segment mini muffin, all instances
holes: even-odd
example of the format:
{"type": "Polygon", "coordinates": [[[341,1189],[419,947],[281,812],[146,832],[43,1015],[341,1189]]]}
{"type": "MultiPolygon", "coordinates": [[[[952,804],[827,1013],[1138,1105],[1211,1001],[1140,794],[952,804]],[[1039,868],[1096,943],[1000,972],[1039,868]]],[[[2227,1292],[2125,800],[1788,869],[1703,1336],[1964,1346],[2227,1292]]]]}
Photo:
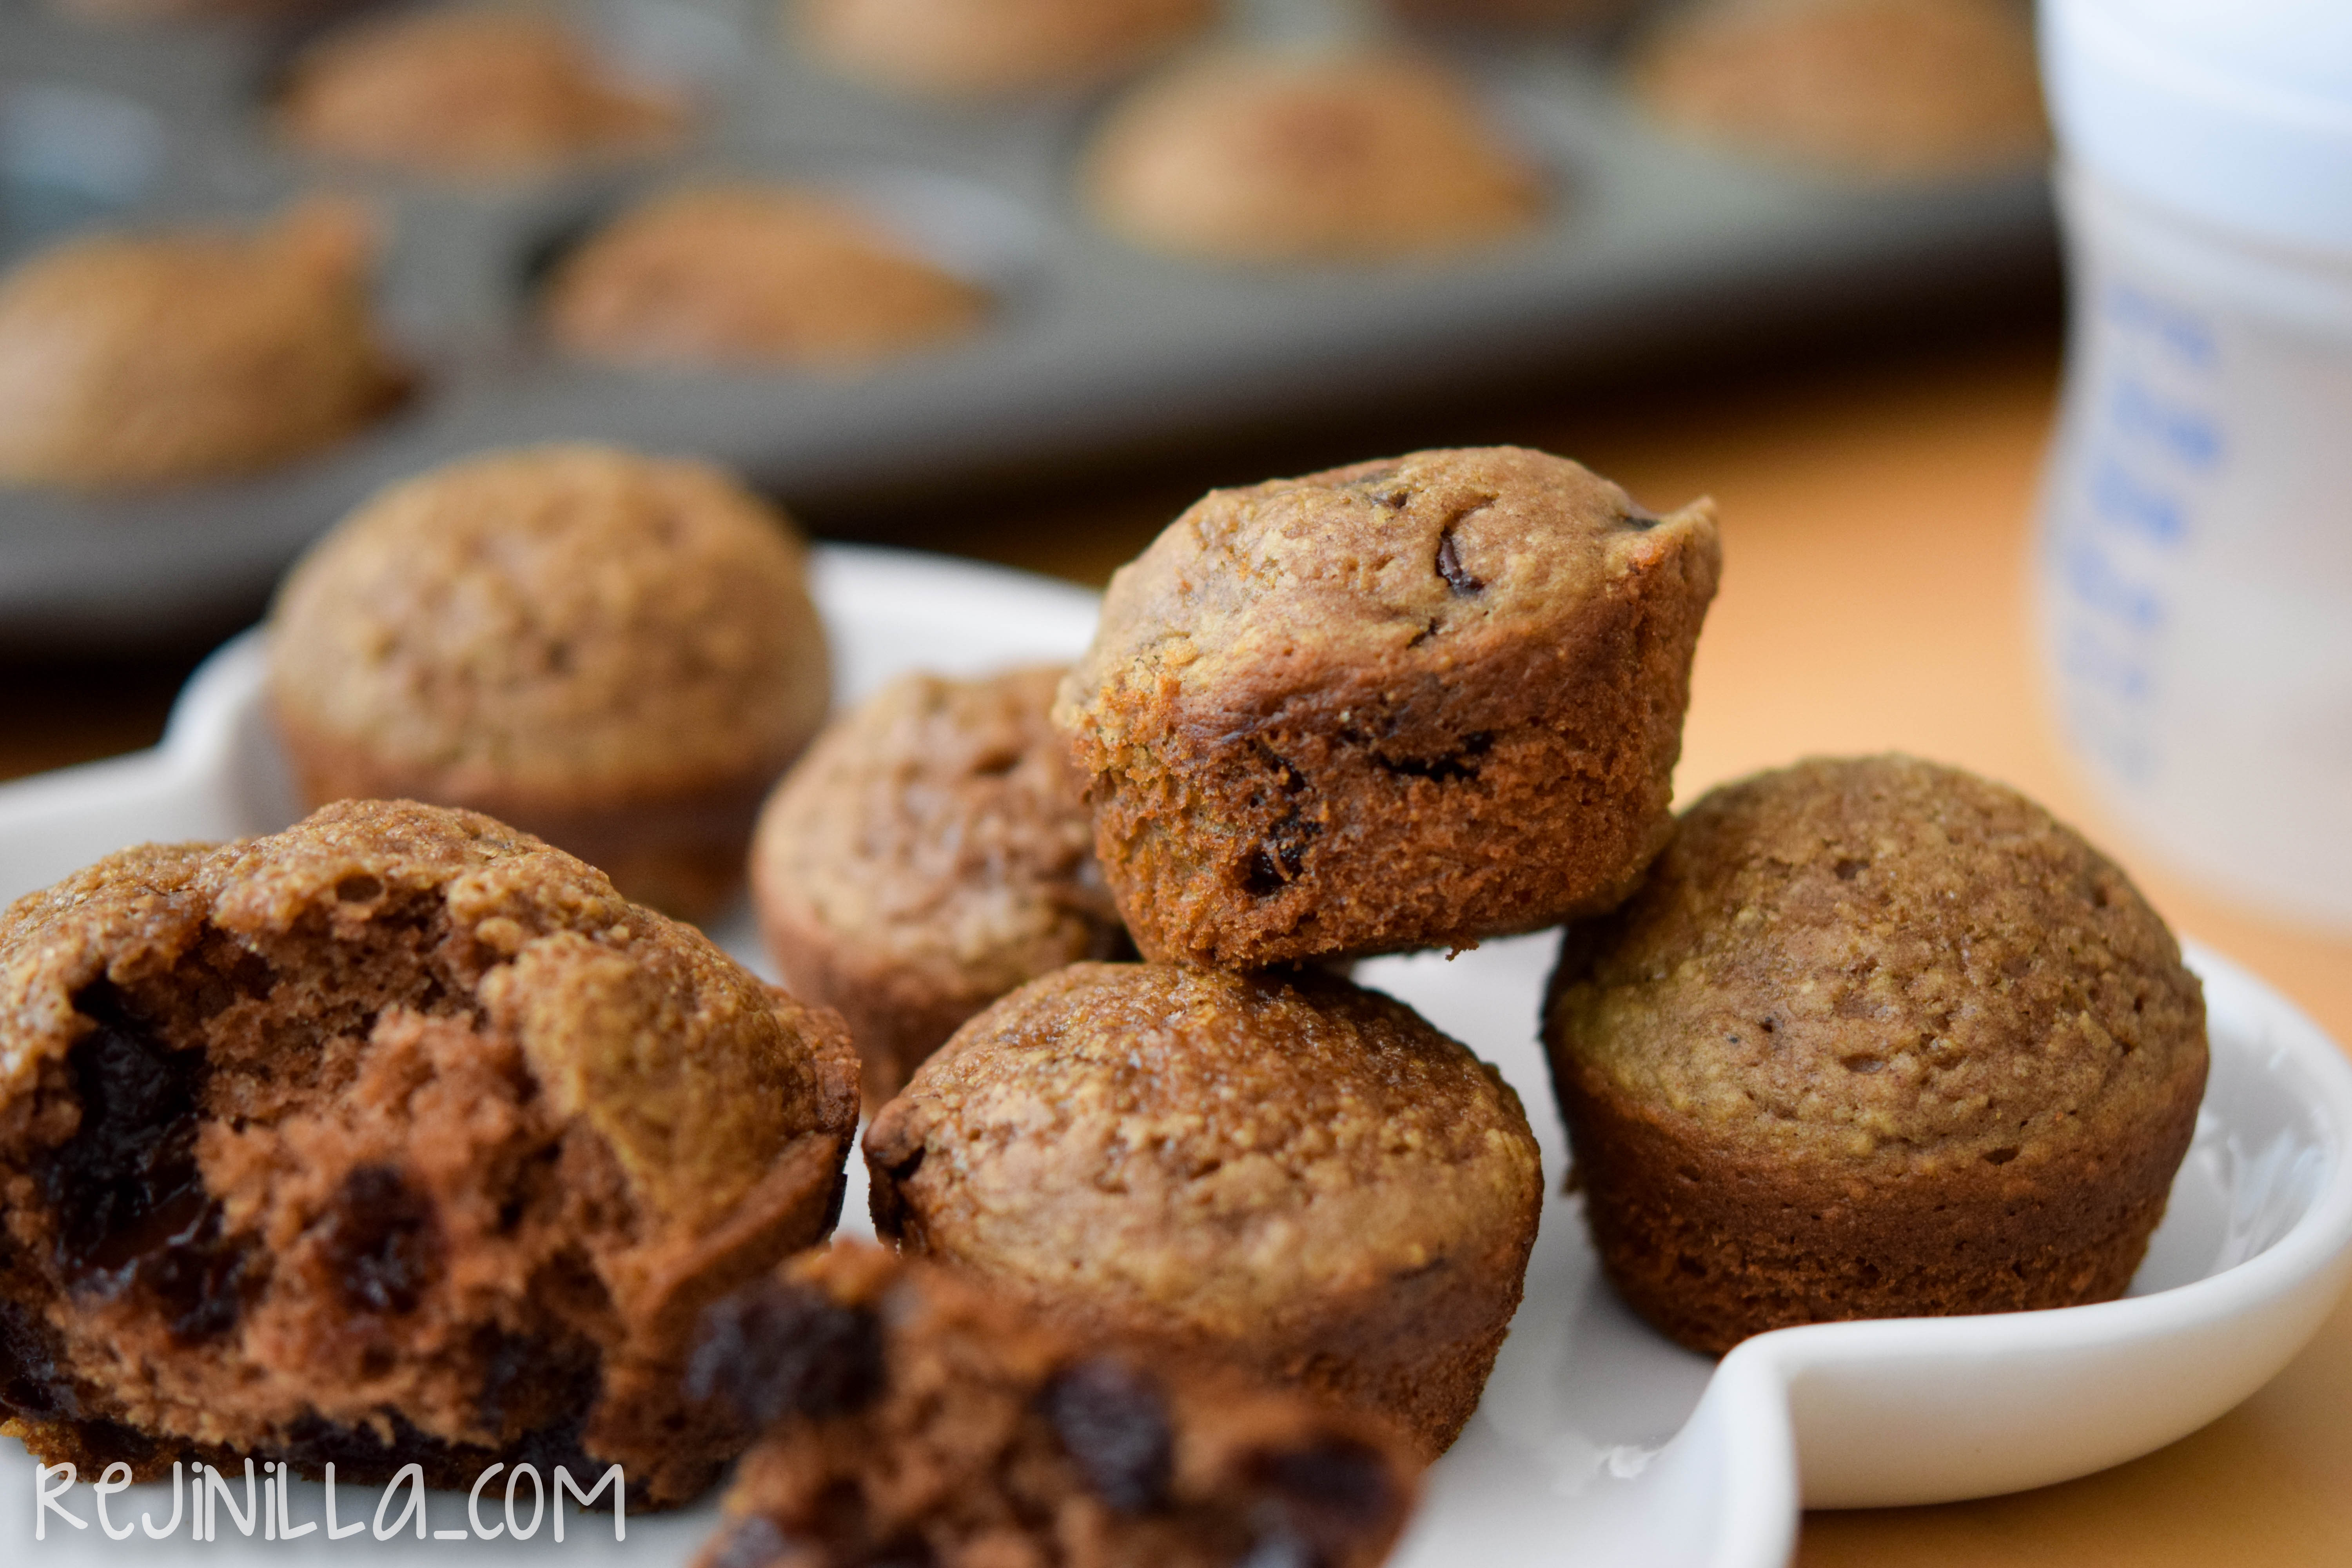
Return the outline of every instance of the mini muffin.
{"type": "Polygon", "coordinates": [[[2043,159],[2049,143],[2029,7],[2018,0],[1696,0],[1664,16],[1634,52],[1630,65],[1633,89],[1654,117],[1672,130],[1731,151],[1874,178],[1928,177],[2027,166],[2043,159]]]}
{"type": "Polygon", "coordinates": [[[544,308],[550,334],[562,349],[587,359],[653,365],[860,365],[965,335],[977,329],[990,307],[985,292],[924,260],[855,206],[821,193],[742,184],[677,191],[628,212],[567,257],[551,282],[544,308]]]}
{"type": "Polygon", "coordinates": [[[1118,956],[1127,941],[1093,852],[1090,818],[1048,712],[1061,669],[1032,667],[971,681],[919,673],[903,677],[827,729],[769,800],[751,856],[754,896],[765,944],[794,993],[843,1012],[864,1059],[866,1101],[877,1109],[959,1026],[1002,994],[1075,961],[1118,956]]]}
{"type": "Polygon", "coordinates": [[[1205,27],[1220,9],[1218,0],[785,0],[793,33],[809,53],[846,75],[902,92],[957,99],[1081,88],[1135,65],[1205,27]]]}
{"type": "Polygon", "coordinates": [[[34,256],[0,280],[0,482],[98,490],[166,486],[257,472],[331,445],[373,422],[400,401],[408,378],[382,345],[371,317],[367,275],[373,240],[365,218],[341,204],[310,203],[252,236],[203,230],[74,239],[34,256]]]}
{"type": "Polygon", "coordinates": [[[690,1384],[766,1434],[745,1458],[726,1500],[728,1521],[698,1559],[699,1568],[802,1568],[918,1563],[954,1568],[1056,1563],[1076,1567],[1232,1568],[1235,1563],[1377,1568],[1400,1532],[1417,1491],[1412,1461],[1378,1426],[1209,1366],[1131,1345],[1093,1346],[1042,1326],[971,1282],[864,1245],[846,1244],[801,1258],[710,1310],[690,1384]]]}
{"type": "Polygon", "coordinates": [[[415,10],[348,24],[298,57],[286,79],[275,109],[280,134],[306,153],[441,176],[502,178],[543,172],[567,163],[659,152],[680,139],[689,116],[681,101],[625,79],[554,16],[528,9],[495,7],[415,10]]]}
{"type": "Polygon", "coordinates": [[[1116,236],[1145,248],[1193,258],[1245,262],[1357,262],[1445,256],[1495,244],[1529,229],[1546,207],[1544,184],[1534,168],[1493,132],[1473,94],[1443,66],[1418,56],[1396,52],[1223,53],[1190,61],[1146,85],[1108,116],[1087,156],[1082,175],[1085,196],[1097,221],[1116,236]]]}
{"type": "Polygon", "coordinates": [[[1622,18],[1641,4],[1641,0],[1385,0],[1386,9],[1407,21],[1445,26],[1553,30],[1592,28],[1622,18]]]}
{"type": "Polygon", "coordinates": [[[1900,757],[1809,762],[1717,789],[1691,808],[1638,896],[1611,917],[1569,928],[1547,1005],[1546,1038],[1596,1245],[1608,1275],[1636,1311],[1680,1343],[1711,1354],[1770,1328],[1858,1318],[1981,1313],[2104,1301],[2122,1293],[2138,1265],[2190,1139],[2208,1067],[2202,994],[2163,922],[2112,863],[2021,795],[1964,773],[1900,757]]]}
{"type": "Polygon", "coordinates": [[[677,1394],[702,1308],[825,1235],[836,1218],[857,1099],[856,1061],[838,1019],[764,986],[697,932],[626,901],[591,867],[486,817],[402,801],[332,805],[283,834],[223,846],[149,846],[121,852],[0,912],[0,1431],[91,1478],[118,1459],[145,1478],[184,1459],[230,1469],[246,1456],[375,1482],[415,1462],[433,1487],[462,1487],[499,1458],[569,1463],[580,1475],[621,1463],[636,1503],[676,1503],[706,1488],[743,1441],[730,1424],[699,1416],[677,1394]]]}
{"type": "Polygon", "coordinates": [[[1429,451],[1206,496],[1112,580],[1094,644],[1064,686],[1054,714],[1089,779],[1098,851],[1129,929],[1146,957],[1239,967],[1475,942],[1606,909],[1627,894],[1664,837],[1694,646],[1720,568],[1711,502],[1659,519],[1576,463],[1522,448],[1429,451]]]}
{"type": "Polygon", "coordinates": [[[1028,984],[968,1023],[872,1121],[865,1143],[877,1232],[979,1277],[996,1296],[1094,1337],[1132,1337],[1234,1363],[1390,1420],[1424,1458],[1444,1451],[1471,1415],[1519,1300],[1542,1197],[1539,1154],[1517,1097],[1494,1070],[1401,1004],[1322,973],[1247,975],[1169,965],[1084,963],[1028,984]]]}
{"type": "Polygon", "coordinates": [[[404,795],[479,809],[520,825],[604,868],[628,895],[689,919],[712,914],[740,884],[745,849],[761,799],[820,724],[828,700],[828,660],[797,537],[782,516],[711,467],[583,446],[518,449],[463,461],[392,487],[359,509],[300,561],[283,584],[269,620],[269,709],[308,800],[404,795]]]}

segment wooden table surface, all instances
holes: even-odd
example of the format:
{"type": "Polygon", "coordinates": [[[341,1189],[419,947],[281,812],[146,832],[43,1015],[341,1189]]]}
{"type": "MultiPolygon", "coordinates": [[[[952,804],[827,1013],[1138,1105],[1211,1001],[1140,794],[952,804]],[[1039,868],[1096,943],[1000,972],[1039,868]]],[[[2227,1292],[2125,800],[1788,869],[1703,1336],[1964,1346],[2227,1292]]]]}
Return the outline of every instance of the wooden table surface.
{"type": "MultiPolygon", "coordinates": [[[[1899,749],[1966,765],[2025,789],[2118,856],[2170,921],[2273,981],[2340,1040],[2352,1040],[2352,944],[2231,908],[2171,874],[2104,820],[2059,749],[2039,691],[2023,606],[2027,528],[2057,374],[2052,335],[2039,332],[1976,348],[1948,343],[1902,355],[1853,356],[1801,372],[1690,373],[1633,385],[1360,425],[1356,433],[1271,438],[1245,456],[1108,470],[961,507],[936,500],[887,521],[892,538],[1099,583],[1200,489],[1416,445],[1514,440],[1578,457],[1659,510],[1711,492],[1723,518],[1727,570],[1700,648],[1678,788],[1685,800],[1718,780],[1811,753],[1899,749]]],[[[1808,1568],[1891,1563],[1929,1568],[2352,1563],[2352,1305],[2345,1306],[2287,1372],[2238,1411],[2161,1452],[2094,1478],[2028,1494],[1958,1506],[1809,1515],[1798,1560],[1808,1568]]],[[[157,731],[179,662],[0,669],[14,699],[0,741],[0,776],[143,743],[157,731]]]]}

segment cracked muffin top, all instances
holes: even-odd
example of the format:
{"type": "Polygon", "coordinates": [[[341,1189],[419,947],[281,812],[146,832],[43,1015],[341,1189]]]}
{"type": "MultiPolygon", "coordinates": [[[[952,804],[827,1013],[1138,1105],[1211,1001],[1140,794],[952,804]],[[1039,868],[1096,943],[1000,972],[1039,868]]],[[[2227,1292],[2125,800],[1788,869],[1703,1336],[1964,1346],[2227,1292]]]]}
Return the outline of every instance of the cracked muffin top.
{"type": "Polygon", "coordinates": [[[2111,861],[2018,793],[1959,771],[1899,756],[1810,761],[1717,789],[1688,810],[1635,898],[1612,915],[1570,927],[1547,1009],[1555,1063],[1605,1081],[1618,1097],[1763,1159],[1925,1172],[2135,1140],[2206,1072],[2202,993],[2163,921],[2111,861]]]}
{"type": "Polygon", "coordinates": [[[825,648],[797,536],[780,514],[715,468],[583,445],[489,453],[394,486],[362,506],[299,562],[283,584],[270,619],[270,692],[275,716],[312,745],[349,747],[413,794],[476,801],[539,800],[593,807],[773,778],[816,729],[830,697],[825,648]]]}
{"type": "Polygon", "coordinates": [[[1142,716],[1179,711],[1206,731],[1267,715],[1298,692],[1403,687],[1443,680],[1527,639],[1575,640],[1583,623],[1601,624],[1631,581],[1665,563],[1683,562],[1710,596],[1720,559],[1712,504],[1702,500],[1661,520],[1633,502],[1623,489],[1570,460],[1520,447],[1433,450],[1209,494],[1183,513],[1142,555],[1113,575],[1095,641],[1062,689],[1055,721],[1078,736],[1081,760],[1115,756],[1142,716]]]}

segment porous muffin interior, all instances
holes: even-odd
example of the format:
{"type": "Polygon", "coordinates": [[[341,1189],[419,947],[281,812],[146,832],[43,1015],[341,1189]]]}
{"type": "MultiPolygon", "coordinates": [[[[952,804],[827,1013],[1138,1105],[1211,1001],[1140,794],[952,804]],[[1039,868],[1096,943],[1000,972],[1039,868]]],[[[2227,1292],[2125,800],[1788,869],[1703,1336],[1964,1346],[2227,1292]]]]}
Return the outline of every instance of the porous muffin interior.
{"type": "Polygon", "coordinates": [[[2168,929],[2112,862],[2016,792],[1954,770],[1900,757],[1812,761],[1716,790],[1689,811],[1641,891],[1618,912],[1569,929],[1547,1006],[1547,1040],[1604,1258],[1631,1297],[1678,1336],[1716,1350],[1758,1328],[1824,1318],[2052,1306],[2119,1294],[2140,1258],[2191,1131],[2208,1063],[2201,993],[2168,929]]]}
{"type": "Polygon", "coordinates": [[[865,1140],[877,1229],[903,1247],[975,1272],[1009,1298],[1088,1331],[1139,1334],[1246,1364],[1393,1419],[1426,1454],[1443,1451],[1468,1417],[1517,1300],[1542,1196],[1539,1156],[1516,1097],[1491,1068],[1396,1001],[1323,975],[1240,975],[1177,965],[1076,964],[1014,992],[965,1026],[874,1121],[865,1140]]]}
{"type": "Polygon", "coordinates": [[[1424,452],[1206,496],[1112,579],[1096,639],[1064,686],[1054,713],[1087,776],[1099,853],[1129,927],[1145,956],[1234,968],[1475,942],[1614,905],[1664,840],[1695,641],[1721,567],[1711,503],[1660,518],[1575,462],[1523,448],[1424,452]]]}
{"type": "Polygon", "coordinates": [[[255,1452],[362,1479],[420,1461],[436,1485],[467,1481],[490,1456],[625,1459],[639,1500],[675,1501],[707,1484],[727,1451],[643,1380],[678,1354],[694,1309],[829,1226],[855,1104],[855,1069],[836,1026],[779,999],[688,931],[619,898],[599,873],[485,818],[393,803],[347,803],[273,840],[128,851],[9,910],[0,940],[8,1026],[0,1165],[7,1214],[0,1285],[8,1427],[45,1455],[152,1468],[175,1458],[255,1452]]]}
{"type": "Polygon", "coordinates": [[[1225,1568],[1243,1563],[1370,1568],[1385,1555],[1412,1502],[1412,1463],[1375,1426],[1206,1365],[1155,1355],[1136,1345],[1088,1345],[1045,1329],[987,1292],[947,1272],[851,1244],[799,1260],[715,1307],[694,1368],[697,1384],[768,1431],[744,1460],[728,1499],[729,1521],[698,1558],[700,1568],[844,1568],[893,1561],[963,1568],[1014,1563],[1068,1568],[1150,1563],[1171,1568],[1225,1568]]]}

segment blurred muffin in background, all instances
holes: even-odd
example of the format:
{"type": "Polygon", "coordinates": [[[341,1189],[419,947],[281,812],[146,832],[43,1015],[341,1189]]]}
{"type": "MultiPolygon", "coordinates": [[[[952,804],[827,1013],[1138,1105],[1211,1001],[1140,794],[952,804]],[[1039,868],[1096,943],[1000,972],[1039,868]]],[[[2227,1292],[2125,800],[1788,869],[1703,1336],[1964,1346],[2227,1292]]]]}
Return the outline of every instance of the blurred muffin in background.
{"type": "Polygon", "coordinates": [[[1638,46],[1629,64],[1633,89],[1656,119],[1675,132],[1732,150],[1871,177],[1894,178],[1958,174],[2031,163],[2043,156],[2049,144],[2029,9],[2015,0],[1697,0],[1664,16],[1638,46]]]}
{"type": "Polygon", "coordinates": [[[882,226],[846,202],[821,192],[744,184],[691,188],[656,197],[622,216],[564,258],[549,285],[544,308],[548,330],[559,346],[585,359],[654,365],[855,365],[914,350],[975,331],[990,306],[984,291],[915,256],[882,226]]]}
{"type": "Polygon", "coordinates": [[[1495,243],[1532,226],[1546,204],[1538,173],[1494,132],[1470,89],[1442,66],[1413,54],[1385,52],[1218,54],[1188,62],[1144,86],[1110,115],[1087,154],[1082,174],[1085,195],[1102,226],[1145,248],[1206,258],[1251,261],[1357,261],[1447,255],[1495,243]]]}
{"type": "Polygon", "coordinates": [[[1136,65],[1208,26],[1220,10],[1219,0],[787,0],[789,31],[809,52],[843,74],[898,91],[940,97],[984,97],[1087,85],[1136,65]]]}
{"type": "Polygon", "coordinates": [[[74,19],[107,26],[135,26],[215,21],[277,21],[314,17],[349,5],[353,0],[47,0],[47,9],[74,19]]]}
{"type": "Polygon", "coordinates": [[[1598,26],[1622,18],[1636,9],[1643,0],[1382,0],[1387,11],[1408,22],[1437,26],[1489,28],[1571,29],[1598,26]]]}
{"type": "Polygon", "coordinates": [[[797,534],[781,514],[715,468],[589,446],[555,446],[490,453],[396,484],[363,505],[310,551],[283,583],[268,623],[270,710],[310,804],[348,797],[405,797],[479,810],[541,837],[604,869],[626,896],[690,919],[714,914],[738,887],[760,799],[822,722],[830,689],[827,654],[797,534]]]}
{"type": "Polygon", "coordinates": [[[376,237],[365,215],[345,203],[308,202],[252,235],[205,229],[72,239],[28,258],[0,281],[0,481],[93,490],[160,487],[254,473],[324,447],[369,424],[400,401],[409,378],[381,343],[371,316],[367,276],[376,237]]]}
{"type": "Polygon", "coordinates": [[[524,9],[432,9],[356,22],[338,29],[296,58],[278,100],[277,121],[287,141],[312,154],[445,176],[498,178],[540,172],[566,163],[656,152],[679,140],[688,117],[682,102],[625,79],[583,39],[552,16],[524,9]]]}
{"type": "Polygon", "coordinates": [[[1079,778],[1048,715],[1063,668],[1040,666],[968,680],[919,672],[901,677],[829,726],[772,796],[761,816],[751,859],[753,893],[763,940],[793,994],[843,1013],[863,1058],[866,1100],[877,1109],[957,1027],[1005,993],[1077,960],[1116,958],[1131,951],[1094,849],[1092,822],[1079,778]]]}

